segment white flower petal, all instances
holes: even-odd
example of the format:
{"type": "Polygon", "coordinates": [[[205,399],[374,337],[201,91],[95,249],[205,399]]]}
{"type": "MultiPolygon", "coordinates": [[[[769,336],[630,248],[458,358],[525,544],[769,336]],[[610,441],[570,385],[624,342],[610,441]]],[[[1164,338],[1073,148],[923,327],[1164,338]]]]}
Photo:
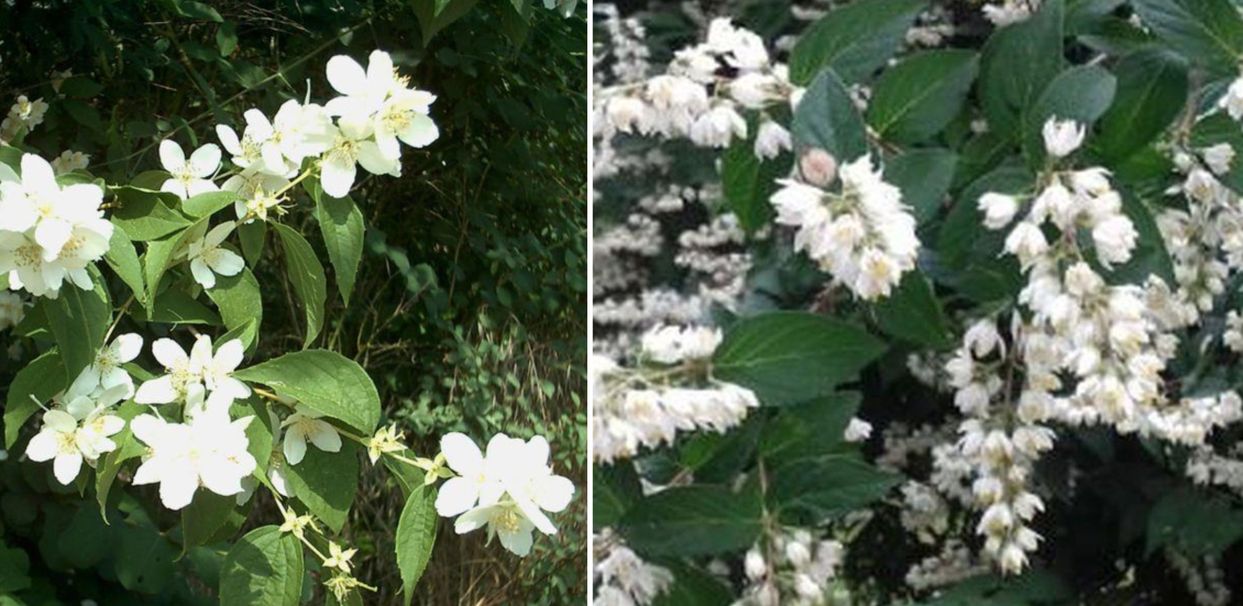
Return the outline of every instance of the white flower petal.
{"type": "Polygon", "coordinates": [[[182,170],[185,166],[186,160],[184,152],[179,144],[172,140],[164,139],[159,146],[159,156],[163,167],[166,171],[175,172],[182,170]]]}
{"type": "Polygon", "coordinates": [[[54,474],[56,478],[62,485],[70,485],[78,475],[82,465],[83,458],[80,452],[75,452],[70,453],[66,452],[58,454],[54,460],[54,474]]]}
{"type": "Polygon", "coordinates": [[[287,462],[291,465],[295,465],[299,463],[304,459],[307,448],[305,434],[296,428],[286,431],[283,443],[283,452],[287,462]]]}
{"type": "Polygon", "coordinates": [[[350,57],[342,55],[331,57],[326,66],[326,75],[331,86],[338,92],[344,95],[351,95],[363,93],[366,88],[366,74],[361,66],[350,57]]]}
{"type": "Polygon", "coordinates": [[[460,475],[465,476],[472,476],[478,474],[483,468],[483,456],[479,448],[471,438],[459,432],[451,432],[442,437],[440,443],[441,450],[444,454],[449,467],[460,475]]]}
{"type": "Polygon", "coordinates": [[[478,491],[476,485],[471,481],[460,477],[448,479],[440,488],[436,501],[437,513],[443,517],[450,517],[466,512],[476,505],[478,498],[478,491]]]}

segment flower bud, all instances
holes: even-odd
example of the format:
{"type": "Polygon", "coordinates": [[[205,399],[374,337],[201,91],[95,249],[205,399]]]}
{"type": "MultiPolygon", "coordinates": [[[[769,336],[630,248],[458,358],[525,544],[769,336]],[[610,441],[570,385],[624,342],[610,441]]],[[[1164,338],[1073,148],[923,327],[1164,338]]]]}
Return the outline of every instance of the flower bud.
{"type": "Polygon", "coordinates": [[[1051,157],[1058,158],[1065,157],[1082,145],[1085,135],[1084,126],[1072,120],[1061,121],[1052,116],[1043,126],[1042,133],[1046,150],[1051,157]]]}
{"type": "Polygon", "coordinates": [[[1013,218],[1018,209],[1018,200],[1013,196],[992,192],[987,192],[979,198],[978,207],[985,215],[984,224],[988,229],[1000,229],[1009,223],[1013,218]]]}
{"type": "Polygon", "coordinates": [[[828,187],[836,178],[838,165],[836,159],[828,152],[819,148],[814,148],[805,152],[800,159],[800,171],[805,181],[818,187],[828,187]]]}
{"type": "Polygon", "coordinates": [[[764,559],[757,548],[753,548],[746,553],[744,561],[744,569],[748,578],[753,581],[757,581],[765,577],[767,572],[767,568],[764,559]]]}

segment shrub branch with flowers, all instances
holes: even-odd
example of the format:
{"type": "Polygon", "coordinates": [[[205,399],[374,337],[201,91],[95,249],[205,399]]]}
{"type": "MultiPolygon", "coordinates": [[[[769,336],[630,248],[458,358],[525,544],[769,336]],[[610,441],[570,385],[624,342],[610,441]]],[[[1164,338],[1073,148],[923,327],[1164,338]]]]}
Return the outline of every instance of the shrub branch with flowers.
{"type": "MultiPolygon", "coordinates": [[[[362,366],[333,351],[312,348],[325,325],[326,272],[305,236],[280,219],[298,206],[310,210],[318,221],[341,298],[349,302],[364,245],[361,213],[349,192],[366,175],[400,177],[403,149],[432,146],[440,134],[432,117],[435,94],[414,87],[384,51],[374,51],[363,66],[347,55],[328,60],[325,73],[335,96],[325,102],[288,100],[270,117],[262,108],[246,111],[241,132],[223,123],[214,129],[219,142],[184,148],[171,138],[159,142],[160,167],[120,184],[94,178],[75,157],[50,162],[22,144],[47,105],[20,99],[4,123],[0,162],[0,326],[29,341],[34,354],[8,385],[3,421],[5,450],[45,466],[63,490],[98,504],[81,509],[99,520],[74,522],[90,529],[119,522],[145,529],[136,547],[123,540],[117,578],[127,589],[148,592],[153,567],[169,567],[176,554],[163,533],[169,533],[184,555],[200,545],[235,539],[258,490],[270,496],[280,514],[232,541],[211,592],[224,604],[301,604],[305,595],[323,594],[330,603],[362,603],[375,587],[355,575],[355,549],[341,534],[357,490],[360,456],[392,473],[408,496],[397,526],[396,559],[407,604],[432,552],[438,516],[455,518],[456,533],[482,532],[519,557],[530,553],[535,534],[556,534],[552,515],[569,506],[575,486],[550,467],[550,444],[540,435],[525,441],[497,433],[483,450],[461,432],[444,434],[437,453],[412,453],[395,425],[381,427],[381,402],[374,383],[362,366]],[[263,307],[253,267],[272,260],[263,251],[271,232],[305,320],[303,349],[264,360],[251,359],[262,331],[263,307]],[[135,503],[147,497],[181,516],[178,527],[161,530],[135,503]],[[302,583],[309,572],[322,588],[302,583]]],[[[21,551],[2,550],[0,594],[14,590],[21,551]]]]}
{"type": "Polygon", "coordinates": [[[1243,348],[1239,285],[1243,180],[1243,7],[1231,0],[1054,0],[989,2],[854,0],[849,2],[646,4],[639,10],[597,5],[594,125],[596,200],[593,408],[595,597],[601,604],[1122,603],[1227,604],[1238,590],[1243,517],[1239,488],[1239,353],[1243,348]]]}

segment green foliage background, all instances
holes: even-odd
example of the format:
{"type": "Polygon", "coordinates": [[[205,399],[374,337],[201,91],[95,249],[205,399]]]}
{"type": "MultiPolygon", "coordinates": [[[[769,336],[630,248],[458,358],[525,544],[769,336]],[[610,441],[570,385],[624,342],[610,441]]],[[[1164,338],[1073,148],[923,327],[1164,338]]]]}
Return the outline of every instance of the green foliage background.
{"type": "MultiPolygon", "coordinates": [[[[460,540],[446,525],[414,599],[416,603],[572,603],[585,599],[586,410],[583,395],[586,342],[586,10],[580,6],[568,19],[539,0],[475,0],[218,2],[91,0],[73,3],[0,3],[0,102],[7,106],[19,93],[50,103],[46,119],[24,142],[49,159],[68,148],[92,154],[91,172],[113,184],[158,166],[155,147],[163,137],[194,145],[215,141],[215,123],[240,124],[242,111],[254,106],[271,113],[284,99],[329,96],[322,66],[335,53],[362,60],[374,48],[387,50],[416,85],[440,95],[431,112],[442,133],[435,145],[406,154],[402,179],[370,179],[354,191],[367,223],[367,247],[350,305],[331,291],[319,346],[339,351],[364,365],[378,386],[388,420],[397,421],[418,454],[435,454],[439,435],[457,429],[483,440],[498,430],[524,437],[540,432],[553,442],[554,467],[579,486],[574,505],[557,519],[560,534],[538,540],[532,556],[521,560],[483,542],[482,532],[460,540]],[[54,91],[51,74],[68,68],[74,75],[54,91]]],[[[214,604],[215,580],[227,545],[195,548],[182,558],[174,538],[128,522],[104,527],[93,502],[51,482],[48,468],[21,461],[17,447],[0,468],[0,604],[112,603],[214,604]]],[[[361,548],[359,578],[380,588],[366,603],[395,604],[401,586],[392,547],[404,495],[385,473],[364,466],[363,480],[347,525],[347,538],[361,548]]],[[[302,348],[302,312],[277,263],[257,270],[266,311],[256,360],[302,348]]],[[[322,261],[327,259],[312,212],[303,204],[282,221],[308,235],[322,261]]],[[[127,521],[151,517],[156,529],[177,526],[166,511],[142,511],[137,502],[120,506],[127,521]]],[[[269,502],[255,509],[242,530],[281,519],[269,502]]],[[[20,365],[0,359],[0,385],[6,386],[20,365]]],[[[5,349],[16,341],[0,334],[5,349]]]]}

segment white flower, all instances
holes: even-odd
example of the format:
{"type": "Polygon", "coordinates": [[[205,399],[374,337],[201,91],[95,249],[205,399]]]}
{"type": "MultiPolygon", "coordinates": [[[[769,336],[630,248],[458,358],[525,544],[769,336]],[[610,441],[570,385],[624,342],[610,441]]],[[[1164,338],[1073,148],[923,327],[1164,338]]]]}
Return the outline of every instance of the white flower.
{"type": "Polygon", "coordinates": [[[490,537],[497,536],[506,549],[521,557],[528,555],[533,544],[532,533],[535,526],[523,513],[513,501],[505,501],[488,505],[482,505],[466,512],[457,518],[454,527],[457,534],[465,534],[486,525],[490,537]]]}
{"type": "Polygon", "coordinates": [[[75,171],[85,169],[89,164],[91,156],[80,151],[66,150],[59,156],[51,161],[51,165],[57,175],[61,175],[75,171]]]}
{"type": "Polygon", "coordinates": [[[985,213],[984,224],[988,229],[996,230],[1003,228],[1012,220],[1018,209],[1019,203],[1014,196],[992,192],[988,192],[981,196],[978,202],[978,208],[985,213]]]}
{"type": "Polygon", "coordinates": [[[48,410],[43,416],[43,426],[38,434],[32,438],[27,447],[26,454],[32,461],[41,462],[54,459],[53,468],[57,480],[67,486],[78,476],[84,460],[92,464],[103,454],[116,449],[116,445],[109,437],[123,430],[124,420],[117,416],[107,413],[114,405],[126,397],[125,387],[119,386],[104,391],[98,395],[92,395],[90,391],[79,391],[72,388],[60,397],[65,407],[48,410]]]}
{"type": "Polygon", "coordinates": [[[1071,120],[1059,121],[1055,116],[1048,119],[1043,126],[1042,131],[1046,152],[1055,158],[1061,158],[1067,156],[1082,145],[1086,132],[1083,125],[1071,120]]]}
{"type": "Polygon", "coordinates": [[[777,78],[771,75],[752,72],[740,75],[728,84],[728,91],[731,97],[743,106],[749,109],[761,109],[766,106],[782,99],[781,84],[777,78]]]}
{"type": "Polygon", "coordinates": [[[83,393],[89,393],[97,388],[108,389],[124,385],[126,397],[133,394],[133,379],[122,366],[136,359],[141,352],[144,338],[134,332],[117,336],[110,344],[100,350],[91,364],[83,370],[74,383],[83,393]]]}
{"type": "Polygon", "coordinates": [[[281,425],[285,430],[283,445],[283,452],[288,463],[293,466],[302,461],[306,452],[308,440],[324,452],[339,452],[342,444],[339,433],[333,425],[320,419],[321,415],[299,405],[296,412],[285,419],[281,425]]]}
{"type": "MultiPolygon", "coordinates": [[[[229,405],[235,400],[249,397],[252,392],[249,386],[231,375],[244,359],[244,347],[240,339],[232,339],[219,346],[212,356],[202,354],[200,369],[205,388],[209,394],[206,400],[207,410],[220,410],[227,411],[229,405]]],[[[201,334],[197,339],[193,354],[202,351],[210,352],[212,348],[211,338],[201,334]]]]}
{"type": "Polygon", "coordinates": [[[1230,172],[1231,166],[1235,157],[1235,151],[1232,145],[1228,143],[1220,143],[1204,149],[1201,152],[1205,162],[1213,172],[1218,175],[1224,175],[1230,172]]]}
{"type": "Polygon", "coordinates": [[[851,419],[844,433],[844,439],[849,442],[861,442],[867,440],[871,435],[873,430],[873,426],[865,420],[856,417],[851,419]]]}
{"type": "Polygon", "coordinates": [[[651,110],[642,100],[628,96],[618,96],[609,100],[607,106],[607,116],[610,123],[619,131],[625,133],[633,133],[636,129],[640,132],[647,132],[651,121],[651,110]]]}
{"type": "Polygon", "coordinates": [[[754,147],[754,152],[757,158],[764,159],[774,159],[784,151],[792,150],[791,134],[782,126],[773,120],[766,120],[761,124],[756,136],[754,147]]]}
{"type": "Polygon", "coordinates": [[[1024,267],[1028,266],[1048,249],[1048,244],[1039,226],[1027,221],[1022,221],[1015,226],[1005,240],[1005,251],[1017,256],[1024,267]]]}
{"type": "Polygon", "coordinates": [[[1098,258],[1107,269],[1114,263],[1123,263],[1130,259],[1131,253],[1135,246],[1138,235],[1131,222],[1128,218],[1122,215],[1115,215],[1095,225],[1092,231],[1092,235],[1098,258]]]}
{"type": "Polygon", "coordinates": [[[1218,106],[1226,110],[1229,115],[1236,121],[1243,119],[1243,75],[1233,81],[1222,98],[1218,101],[1218,106]]]}
{"type": "Polygon", "coordinates": [[[664,364],[674,364],[687,360],[705,359],[711,356],[723,338],[723,333],[719,329],[704,327],[689,327],[665,326],[657,325],[643,335],[641,342],[643,354],[654,361],[664,364]]]}
{"type": "Polygon", "coordinates": [[[284,175],[296,170],[297,166],[290,166],[285,159],[273,125],[263,113],[255,108],[243,113],[247,125],[240,139],[237,134],[229,125],[217,125],[216,130],[218,137],[225,149],[230,153],[233,164],[244,170],[253,169],[272,175],[284,175]]]}
{"type": "MultiPolygon", "coordinates": [[[[555,475],[549,465],[550,447],[546,439],[541,436],[535,436],[526,442],[508,437],[494,454],[489,444],[489,457],[500,457],[493,464],[509,497],[532,523],[545,534],[556,534],[556,529],[543,511],[556,513],[564,510],[570,502],[575,490],[571,481],[564,477],[555,475]]],[[[492,440],[506,436],[500,434],[492,440]]]]}
{"type": "Polygon", "coordinates": [[[62,250],[79,231],[85,236],[88,230],[78,230],[79,227],[89,227],[106,241],[111,237],[111,223],[107,228],[92,223],[98,219],[103,223],[99,209],[103,194],[102,190],[95,184],[78,184],[62,187],[57,182],[52,166],[41,157],[26,153],[21,160],[21,181],[0,181],[0,230],[21,233],[33,229],[32,239],[40,246],[42,261],[53,262],[59,257],[62,250]]]}
{"type": "Polygon", "coordinates": [[[236,226],[235,222],[229,221],[220,224],[213,228],[203,238],[188,243],[187,258],[190,263],[191,272],[196,282],[206,289],[213,289],[216,284],[216,274],[223,276],[235,276],[244,269],[245,263],[241,256],[221,246],[236,226]]]}
{"type": "MultiPolygon", "coordinates": [[[[498,478],[490,472],[489,463],[493,464],[500,458],[486,460],[476,444],[465,434],[453,432],[441,437],[441,449],[450,468],[460,476],[446,481],[441,487],[436,502],[437,513],[444,517],[451,517],[470,510],[478,503],[489,505],[496,503],[504,489],[498,478]]],[[[488,446],[489,455],[503,445],[503,441],[508,439],[503,433],[493,437],[488,446]]]]}
{"type": "Polygon", "coordinates": [[[692,142],[699,146],[721,148],[728,147],[733,137],[746,138],[747,134],[747,125],[745,119],[730,105],[720,104],[698,117],[691,126],[689,135],[692,142]]]}
{"type": "Polygon", "coordinates": [[[134,399],[139,404],[165,404],[184,399],[195,394],[201,397],[204,389],[203,382],[203,369],[212,356],[210,340],[197,340],[189,356],[173,339],[163,338],[152,343],[152,351],[156,360],[164,366],[166,374],[143,383],[136,392],[134,399]]]}
{"type": "Polygon", "coordinates": [[[400,154],[399,141],[416,148],[426,146],[438,138],[439,133],[435,124],[428,116],[430,106],[436,99],[435,95],[410,87],[408,79],[397,74],[389,53],[377,50],[371,53],[366,71],[356,62],[348,56],[334,56],[327,64],[328,81],[342,96],[332,100],[325,106],[330,114],[341,116],[340,124],[342,128],[366,129],[374,132],[375,142],[386,157],[396,159],[400,154]],[[361,122],[370,122],[363,128],[361,122]]]}
{"type": "Polygon", "coordinates": [[[273,140],[277,142],[282,153],[295,170],[300,166],[305,158],[319,156],[332,145],[337,130],[325,108],[317,104],[308,103],[302,104],[294,100],[288,100],[279,108],[273,120],[274,135],[273,140]]]}
{"type": "Polygon", "coordinates": [[[200,485],[221,496],[232,496],[245,491],[241,481],[256,470],[256,461],[247,450],[249,444],[245,430],[254,417],[248,416],[232,422],[225,414],[208,413],[195,416],[187,423],[170,423],[151,415],[141,414],[130,422],[134,435],[150,448],[134,476],[133,485],[159,483],[161,502],[171,510],[182,509],[192,501],[193,495],[200,485]]]}
{"type": "Polygon", "coordinates": [[[17,325],[21,323],[25,317],[25,303],[20,294],[0,291],[0,331],[17,325]]]}
{"type": "Polygon", "coordinates": [[[338,198],[345,197],[353,186],[357,173],[357,165],[361,165],[370,173],[379,175],[384,174],[400,176],[401,163],[399,159],[386,156],[372,138],[374,132],[370,122],[348,121],[342,120],[331,147],[327,149],[322,158],[320,179],[323,191],[329,195],[338,198]]]}
{"type": "Polygon", "coordinates": [[[200,194],[219,190],[217,186],[209,179],[219,168],[221,157],[220,149],[214,144],[205,144],[194,151],[188,161],[181,146],[174,141],[165,139],[159,145],[159,155],[163,168],[170,173],[170,178],[165,181],[161,187],[162,191],[173,193],[183,200],[200,194]]]}

